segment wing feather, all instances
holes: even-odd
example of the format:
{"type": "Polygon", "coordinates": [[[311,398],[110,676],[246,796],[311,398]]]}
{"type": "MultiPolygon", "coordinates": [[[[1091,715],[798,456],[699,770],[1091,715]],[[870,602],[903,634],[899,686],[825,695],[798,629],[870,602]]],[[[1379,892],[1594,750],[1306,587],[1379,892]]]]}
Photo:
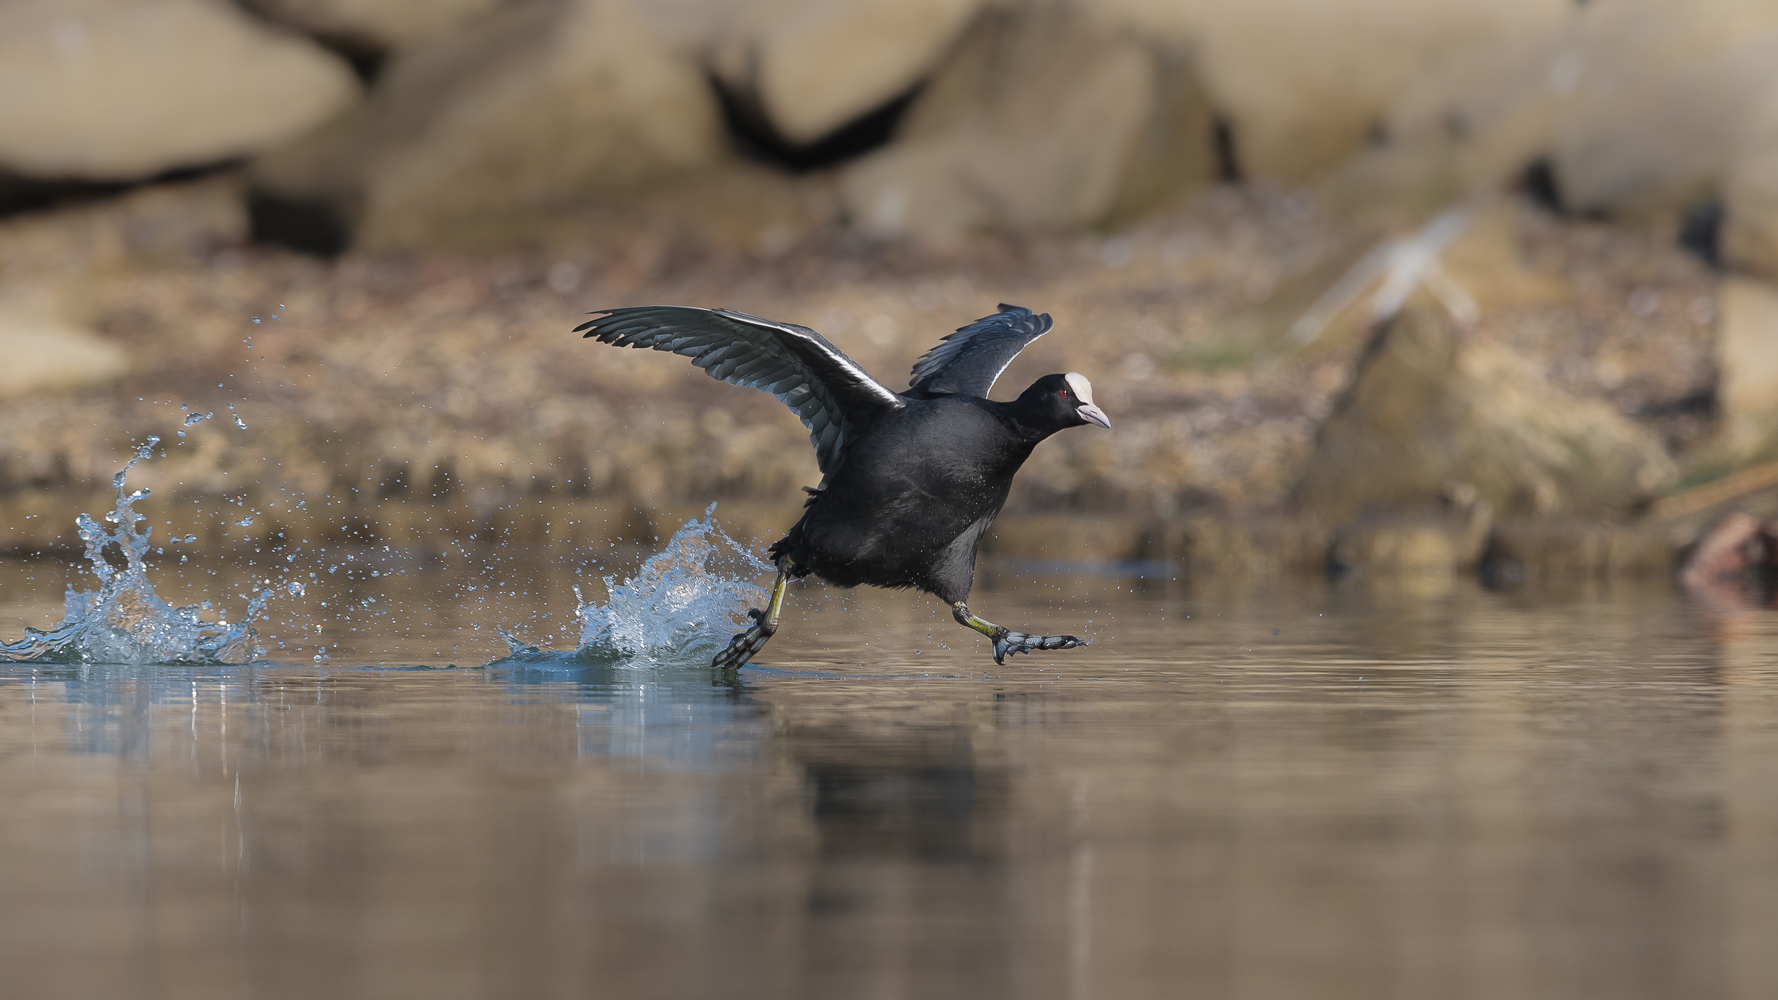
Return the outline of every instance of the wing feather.
{"type": "Polygon", "coordinates": [[[873,378],[819,333],[806,328],[727,310],[679,306],[646,306],[600,311],[574,331],[608,344],[665,351],[686,356],[713,378],[770,393],[796,413],[808,430],[823,474],[839,461],[852,432],[901,407],[906,401],[873,378]]]}
{"type": "Polygon", "coordinates": [[[1023,348],[1048,332],[1054,325],[1049,313],[1035,314],[1023,307],[1001,304],[1000,311],[956,330],[918,360],[913,368],[908,396],[916,398],[956,395],[986,397],[999,376],[1023,348]]]}

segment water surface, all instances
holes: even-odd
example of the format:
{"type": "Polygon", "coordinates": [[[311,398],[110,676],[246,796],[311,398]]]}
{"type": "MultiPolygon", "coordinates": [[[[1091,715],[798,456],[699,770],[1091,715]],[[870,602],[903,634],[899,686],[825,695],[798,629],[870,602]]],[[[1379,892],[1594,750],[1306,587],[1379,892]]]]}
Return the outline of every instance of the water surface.
{"type": "MultiPolygon", "coordinates": [[[[572,584],[596,587],[596,573],[539,559],[418,558],[366,549],[344,571],[270,607],[264,660],[230,666],[0,665],[0,960],[11,996],[58,997],[1559,997],[1774,996],[1778,981],[1778,613],[1732,599],[1701,604],[1661,586],[1495,594],[1461,582],[1411,588],[1271,582],[1201,584],[991,567],[971,606],[1006,625],[1094,634],[1091,647],[993,663],[983,642],[921,595],[803,588],[759,667],[728,683],[699,668],[601,666],[564,656],[505,659],[497,625],[540,645],[574,645],[572,584]]],[[[69,570],[56,560],[0,561],[0,626],[53,625],[69,570]]],[[[234,584],[188,565],[158,576],[174,602],[234,584]]]]}

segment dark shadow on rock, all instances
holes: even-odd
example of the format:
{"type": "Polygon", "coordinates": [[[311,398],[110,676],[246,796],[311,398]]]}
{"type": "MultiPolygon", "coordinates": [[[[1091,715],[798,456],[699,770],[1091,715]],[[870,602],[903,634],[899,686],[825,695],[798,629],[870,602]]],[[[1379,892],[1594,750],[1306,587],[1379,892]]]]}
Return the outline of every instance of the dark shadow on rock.
{"type": "Polygon", "coordinates": [[[310,35],[313,40],[338,56],[349,65],[360,82],[368,86],[374,83],[388,63],[391,53],[389,48],[375,41],[350,34],[326,32],[317,32],[310,35]]]}
{"type": "Polygon", "coordinates": [[[867,154],[889,143],[907,110],[925,86],[922,82],[836,129],[815,142],[798,145],[784,138],[750,97],[728,86],[712,74],[708,79],[717,100],[726,132],[736,152],[750,160],[796,173],[806,173],[834,167],[867,154]]]}
{"type": "Polygon", "coordinates": [[[1722,264],[1721,240],[1724,218],[1724,206],[1720,199],[1711,199],[1695,206],[1685,214],[1678,235],[1679,245],[1692,252],[1713,268],[1720,268],[1722,264]]]}
{"type": "Polygon", "coordinates": [[[1233,126],[1229,119],[1223,116],[1216,116],[1212,123],[1212,141],[1214,150],[1217,182],[1224,184],[1241,184],[1244,178],[1240,163],[1238,148],[1233,126]]]}
{"type": "Polygon", "coordinates": [[[25,176],[0,168],[0,217],[65,208],[113,198],[144,187],[195,181],[240,167],[241,160],[232,159],[224,161],[170,170],[136,181],[90,181],[71,178],[39,178],[25,176]]]}
{"type": "Polygon", "coordinates": [[[1558,181],[1551,161],[1547,158],[1539,158],[1526,165],[1517,182],[1517,188],[1536,204],[1555,214],[1560,215],[1565,213],[1558,181]]]}
{"type": "Polygon", "coordinates": [[[285,196],[263,190],[255,189],[248,192],[246,200],[251,238],[255,242],[275,245],[322,257],[337,257],[350,246],[352,233],[350,223],[335,206],[321,200],[285,196]]]}

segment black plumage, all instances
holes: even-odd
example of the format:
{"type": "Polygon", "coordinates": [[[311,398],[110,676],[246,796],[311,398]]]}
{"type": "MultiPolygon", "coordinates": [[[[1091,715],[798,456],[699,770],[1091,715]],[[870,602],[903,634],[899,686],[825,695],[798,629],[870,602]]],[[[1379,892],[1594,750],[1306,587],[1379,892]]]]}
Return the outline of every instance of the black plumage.
{"type": "Polygon", "coordinates": [[[750,612],[755,622],[716,657],[716,665],[732,668],[746,663],[775,631],[787,580],[813,573],[835,584],[919,588],[946,600],[958,621],[991,637],[997,662],[1009,653],[1084,645],[1072,636],[1035,635],[1009,630],[972,615],[965,604],[973,580],[976,546],[1006,500],[1013,476],[1038,443],[1059,430],[1084,424],[1111,425],[1092,400],[1090,383],[1078,373],[1045,375],[1010,403],[985,399],[999,375],[1023,347],[1052,329],[1051,317],[1004,304],[999,312],[955,331],[915,363],[909,389],[899,394],[886,388],[815,331],[735,312],[679,306],[650,306],[603,311],[575,331],[613,345],[641,347],[683,354],[716,379],[769,392],[796,412],[809,429],[823,478],[789,533],[768,550],[780,573],[768,609],[750,612]]]}

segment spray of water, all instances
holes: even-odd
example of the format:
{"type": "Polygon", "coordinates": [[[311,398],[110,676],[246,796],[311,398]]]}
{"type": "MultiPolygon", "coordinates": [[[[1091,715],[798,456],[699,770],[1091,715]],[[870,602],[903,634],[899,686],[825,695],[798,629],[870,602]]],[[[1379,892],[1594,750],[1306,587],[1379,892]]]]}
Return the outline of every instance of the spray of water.
{"type": "MultiPolygon", "coordinates": [[[[609,598],[603,605],[581,602],[576,610],[581,629],[579,658],[632,666],[705,666],[743,622],[747,607],[763,605],[769,593],[749,580],[774,571],[771,565],[730,538],[715,522],[713,503],[702,518],[690,520],[674,533],[664,549],[649,558],[634,576],[620,584],[611,576],[605,578],[609,598]]],[[[514,655],[538,652],[508,637],[514,655]]]]}
{"type": "Polygon", "coordinates": [[[13,643],[0,642],[0,662],[39,662],[149,664],[164,663],[205,664],[238,663],[259,655],[252,623],[274,592],[268,589],[253,596],[239,622],[201,620],[210,603],[174,608],[160,597],[149,582],[143,560],[149,549],[152,530],[133,506],[150,494],[146,488],[126,493],[126,475],[140,461],[148,458],[161,439],[151,435],[114,479],[115,508],[102,519],[116,527],[109,528],[83,513],[76,519],[86,558],[101,583],[97,591],[66,590],[64,621],[49,631],[27,628],[25,638],[13,643]]]}

